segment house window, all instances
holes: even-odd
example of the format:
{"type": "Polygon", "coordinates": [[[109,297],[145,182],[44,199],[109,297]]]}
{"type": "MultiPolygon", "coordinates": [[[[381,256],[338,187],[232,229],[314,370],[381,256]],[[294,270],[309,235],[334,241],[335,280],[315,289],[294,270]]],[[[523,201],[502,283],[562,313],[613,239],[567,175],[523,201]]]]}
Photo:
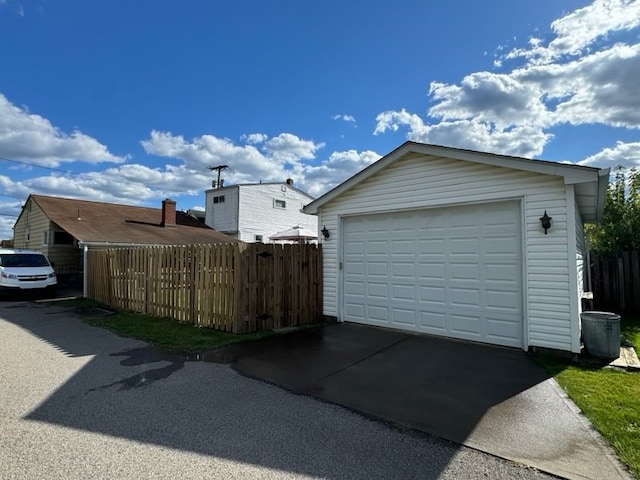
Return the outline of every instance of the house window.
{"type": "Polygon", "coordinates": [[[260,243],[264,242],[263,241],[263,235],[257,235],[256,233],[255,238],[255,242],[260,243]]]}
{"type": "Polygon", "coordinates": [[[282,209],[286,208],[286,200],[274,199],[274,207],[277,208],[282,208],[282,209]]]}
{"type": "Polygon", "coordinates": [[[225,196],[223,195],[219,196],[217,196],[213,198],[213,203],[215,204],[220,203],[224,203],[225,199],[225,196]]]}
{"type": "Polygon", "coordinates": [[[25,238],[26,242],[29,242],[30,240],[30,227],[27,223],[25,230],[25,238]]]}
{"type": "Polygon", "coordinates": [[[42,245],[48,245],[48,231],[43,231],[42,234],[42,245]]]}
{"type": "Polygon", "coordinates": [[[53,245],[74,245],[74,237],[65,231],[53,231],[53,245]]]}

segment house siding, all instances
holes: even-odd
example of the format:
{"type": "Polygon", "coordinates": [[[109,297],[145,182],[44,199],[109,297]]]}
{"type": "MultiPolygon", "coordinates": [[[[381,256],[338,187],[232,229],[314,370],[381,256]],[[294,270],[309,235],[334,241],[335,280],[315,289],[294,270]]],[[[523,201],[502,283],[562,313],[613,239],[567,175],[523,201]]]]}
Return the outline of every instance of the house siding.
{"type": "Polygon", "coordinates": [[[29,199],[14,226],[14,248],[20,248],[40,251],[46,255],[48,253],[42,244],[42,232],[50,230],[50,221],[39,206],[31,199],[29,199]],[[27,239],[27,228],[29,231],[29,239],[27,239]]]}
{"type": "Polygon", "coordinates": [[[399,160],[321,207],[319,213],[319,225],[326,225],[333,236],[323,243],[324,280],[324,315],[340,317],[338,302],[340,284],[339,267],[341,260],[340,231],[341,225],[340,218],[349,215],[376,213],[510,199],[522,199],[524,229],[523,242],[523,281],[524,295],[525,345],[567,350],[572,349],[572,323],[575,319],[570,307],[568,242],[566,190],[562,177],[527,172],[439,157],[412,155],[399,160]],[[539,220],[545,210],[553,217],[553,228],[545,235],[539,220]]]}
{"type": "Polygon", "coordinates": [[[53,231],[63,231],[63,229],[51,222],[42,210],[33,199],[29,199],[14,227],[14,248],[21,248],[40,251],[47,256],[50,261],[55,265],[56,272],[60,274],[75,273],[80,266],[81,255],[77,245],[53,245],[53,231]],[[43,232],[47,232],[47,243],[43,243],[43,232]],[[27,225],[30,233],[28,242],[27,240],[26,233],[27,225]]]}
{"type": "Polygon", "coordinates": [[[219,189],[207,190],[206,195],[206,212],[205,223],[218,231],[230,234],[239,240],[247,242],[254,242],[257,235],[262,235],[264,243],[269,243],[269,237],[297,225],[317,232],[317,220],[315,216],[302,213],[301,209],[313,200],[313,198],[286,184],[264,184],[236,185],[219,189]],[[274,208],[274,199],[285,200],[286,208],[274,208]],[[225,202],[214,204],[213,197],[225,194],[225,202]]]}
{"type": "Polygon", "coordinates": [[[220,232],[226,233],[237,238],[238,222],[239,186],[232,186],[230,187],[210,190],[206,191],[205,224],[220,232]],[[225,199],[224,203],[214,203],[214,198],[224,195],[225,199]]]}

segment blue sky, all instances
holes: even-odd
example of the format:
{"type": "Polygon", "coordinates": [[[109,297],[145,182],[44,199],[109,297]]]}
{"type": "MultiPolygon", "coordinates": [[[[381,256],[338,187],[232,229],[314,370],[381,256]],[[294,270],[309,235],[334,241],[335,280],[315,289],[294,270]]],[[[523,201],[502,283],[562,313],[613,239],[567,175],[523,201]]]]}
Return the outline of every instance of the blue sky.
{"type": "Polygon", "coordinates": [[[226,163],[225,184],[294,179],[296,186],[318,196],[408,140],[521,156],[607,167],[640,165],[640,0],[554,0],[417,2],[413,0],[249,0],[235,1],[77,0],[0,0],[0,238],[12,238],[12,227],[27,196],[32,193],[159,207],[162,198],[173,198],[183,210],[204,205],[204,192],[215,176],[206,167],[226,163]]]}

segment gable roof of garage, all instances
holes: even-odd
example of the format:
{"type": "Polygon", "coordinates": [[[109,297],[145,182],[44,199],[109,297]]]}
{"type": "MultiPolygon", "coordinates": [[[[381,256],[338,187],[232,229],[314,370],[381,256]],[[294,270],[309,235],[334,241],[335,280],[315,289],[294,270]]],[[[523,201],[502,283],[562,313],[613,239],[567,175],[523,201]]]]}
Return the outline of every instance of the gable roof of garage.
{"type": "Polygon", "coordinates": [[[396,149],[348,179],[303,208],[303,212],[309,214],[315,214],[327,203],[386,168],[391,164],[410,155],[422,155],[437,158],[447,158],[512,169],[562,177],[565,184],[573,184],[575,188],[576,201],[584,220],[588,222],[599,220],[603,210],[609,178],[609,168],[599,168],[524,158],[428,144],[407,141],[396,149]]]}

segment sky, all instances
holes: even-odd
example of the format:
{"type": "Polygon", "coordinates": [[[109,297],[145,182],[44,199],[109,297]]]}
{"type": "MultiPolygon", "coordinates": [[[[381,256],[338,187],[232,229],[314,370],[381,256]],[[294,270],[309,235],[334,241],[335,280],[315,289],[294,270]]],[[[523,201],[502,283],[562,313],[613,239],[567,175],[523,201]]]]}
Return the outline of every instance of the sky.
{"type": "Polygon", "coordinates": [[[204,208],[206,190],[217,175],[207,167],[227,164],[224,184],[293,181],[298,188],[318,197],[408,140],[446,146],[600,167],[640,166],[640,0],[482,0],[451,0],[446,2],[369,0],[0,0],[0,239],[12,238],[12,228],[29,193],[156,207],[165,198],[176,200],[178,209],[204,208]]]}

